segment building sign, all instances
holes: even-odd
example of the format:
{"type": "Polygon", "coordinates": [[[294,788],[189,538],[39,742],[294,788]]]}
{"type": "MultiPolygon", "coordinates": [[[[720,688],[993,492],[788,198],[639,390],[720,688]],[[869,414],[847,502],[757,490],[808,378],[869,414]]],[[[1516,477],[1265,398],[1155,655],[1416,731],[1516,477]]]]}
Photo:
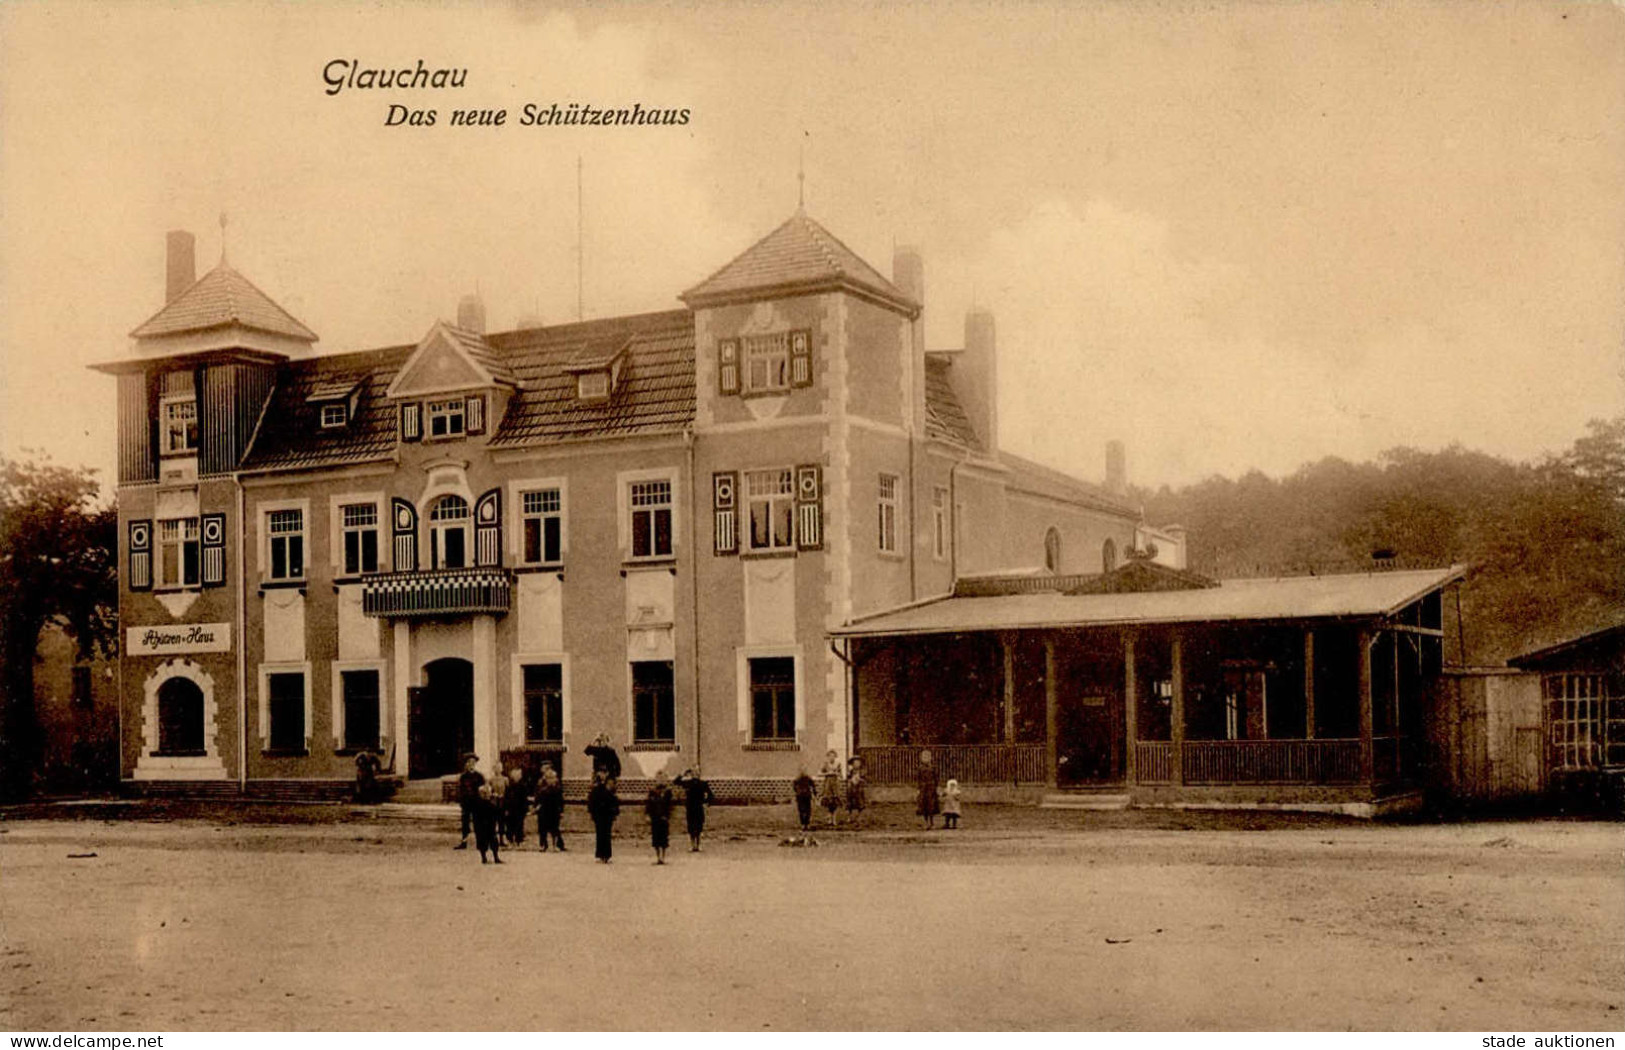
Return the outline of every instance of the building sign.
{"type": "Polygon", "coordinates": [[[231,624],[227,622],[213,623],[128,627],[126,649],[127,655],[144,656],[207,652],[228,652],[231,647],[231,624]]]}

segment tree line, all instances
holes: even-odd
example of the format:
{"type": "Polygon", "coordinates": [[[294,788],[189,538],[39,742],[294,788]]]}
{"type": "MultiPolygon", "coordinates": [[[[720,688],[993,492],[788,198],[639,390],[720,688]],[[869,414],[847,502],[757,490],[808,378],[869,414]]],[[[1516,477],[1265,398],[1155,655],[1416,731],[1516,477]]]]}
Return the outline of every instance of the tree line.
{"type": "MultiPolygon", "coordinates": [[[[1149,521],[1187,526],[1189,569],[1215,577],[1288,575],[1466,563],[1470,568],[1460,593],[1464,663],[1496,666],[1510,656],[1625,619],[1625,416],[1587,423],[1585,434],[1563,453],[1528,463],[1514,462],[1454,445],[1434,453],[1398,446],[1363,464],[1329,456],[1276,479],[1254,470],[1234,480],[1217,476],[1179,489],[1137,490],[1149,521]]],[[[1459,639],[1452,637],[1446,651],[1456,660],[1459,639]]]]}

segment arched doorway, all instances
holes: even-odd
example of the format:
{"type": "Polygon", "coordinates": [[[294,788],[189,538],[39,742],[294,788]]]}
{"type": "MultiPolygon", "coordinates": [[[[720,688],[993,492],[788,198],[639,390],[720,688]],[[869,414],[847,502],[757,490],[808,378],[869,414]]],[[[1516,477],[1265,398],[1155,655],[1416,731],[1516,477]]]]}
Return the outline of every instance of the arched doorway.
{"type": "Polygon", "coordinates": [[[424,686],[409,689],[409,732],[410,778],[436,777],[456,772],[461,768],[461,757],[474,748],[473,666],[469,661],[457,658],[444,658],[426,664],[424,668],[424,686]]]}
{"type": "Polygon", "coordinates": [[[158,743],[157,754],[167,756],[202,755],[206,753],[204,729],[204,695],[199,686],[188,678],[176,676],[168,679],[159,686],[157,695],[158,717],[158,743]]]}

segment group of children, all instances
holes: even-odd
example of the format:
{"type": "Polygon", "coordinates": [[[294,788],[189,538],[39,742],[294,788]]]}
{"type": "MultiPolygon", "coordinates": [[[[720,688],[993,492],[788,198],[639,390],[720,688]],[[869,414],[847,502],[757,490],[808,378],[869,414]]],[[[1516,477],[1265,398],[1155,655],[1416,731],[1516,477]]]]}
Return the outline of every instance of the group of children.
{"type": "MultiPolygon", "coordinates": [[[[466,849],[471,828],[482,862],[502,863],[499,848],[523,843],[525,816],[534,809],[541,850],[565,850],[561,829],[564,802],[562,781],[550,762],[542,763],[533,793],[523,769],[516,766],[487,780],[477,769],[478,756],[470,754],[458,782],[457,795],[461,809],[462,837],[455,849],[466,849]]],[[[832,827],[839,825],[839,811],[846,809],[849,822],[857,823],[867,807],[867,786],[861,758],[852,757],[843,768],[836,751],[829,750],[816,782],[803,768],[791,785],[803,838],[810,830],[815,791],[832,827]]],[[[656,773],[644,803],[656,865],[665,865],[670,842],[670,821],[678,800],[673,788],[682,788],[686,828],[693,852],[700,852],[707,807],[715,801],[711,788],[692,767],[672,781],[663,770],[656,773]]],[[[586,749],[595,764],[586,807],[595,829],[595,859],[603,864],[611,862],[613,828],[621,807],[617,791],[621,763],[607,737],[601,736],[586,749]]],[[[938,789],[939,779],[929,751],[920,752],[916,810],[927,828],[934,828],[936,815],[941,815],[947,828],[956,828],[961,814],[960,787],[954,778],[938,789]]]]}
{"type": "Polygon", "coordinates": [[[836,751],[830,750],[820,771],[820,779],[816,782],[803,768],[791,785],[803,836],[810,830],[814,793],[816,789],[819,802],[827,812],[830,827],[838,826],[839,812],[843,807],[847,810],[850,822],[857,823],[867,806],[867,791],[861,758],[850,758],[843,770],[836,751]]]}
{"type": "Polygon", "coordinates": [[[559,851],[565,851],[561,830],[564,800],[562,783],[550,762],[543,762],[534,786],[534,794],[523,769],[516,766],[487,780],[478,769],[478,755],[465,756],[464,770],[458,780],[457,797],[461,810],[461,840],[454,849],[466,849],[471,828],[483,863],[490,861],[501,865],[500,849],[503,845],[516,846],[525,840],[525,818],[533,809],[537,816],[537,833],[542,852],[551,845],[559,851]]]}

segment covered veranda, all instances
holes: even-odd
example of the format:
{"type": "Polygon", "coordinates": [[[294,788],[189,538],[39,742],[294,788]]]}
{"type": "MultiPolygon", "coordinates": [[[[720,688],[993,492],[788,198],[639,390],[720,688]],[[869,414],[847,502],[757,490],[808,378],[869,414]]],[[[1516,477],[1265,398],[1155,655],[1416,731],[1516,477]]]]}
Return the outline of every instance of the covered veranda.
{"type": "Polygon", "coordinates": [[[1133,566],[1108,577],[983,580],[952,597],[866,618],[831,633],[847,658],[854,749],[875,785],[913,783],[920,750],[930,750],[941,774],[969,785],[1053,790],[1101,788],[1129,793],[1135,801],[1362,802],[1407,791],[1421,781],[1426,701],[1443,665],[1443,589],[1461,578],[1462,568],[1324,576],[1216,581],[1133,566]]]}

